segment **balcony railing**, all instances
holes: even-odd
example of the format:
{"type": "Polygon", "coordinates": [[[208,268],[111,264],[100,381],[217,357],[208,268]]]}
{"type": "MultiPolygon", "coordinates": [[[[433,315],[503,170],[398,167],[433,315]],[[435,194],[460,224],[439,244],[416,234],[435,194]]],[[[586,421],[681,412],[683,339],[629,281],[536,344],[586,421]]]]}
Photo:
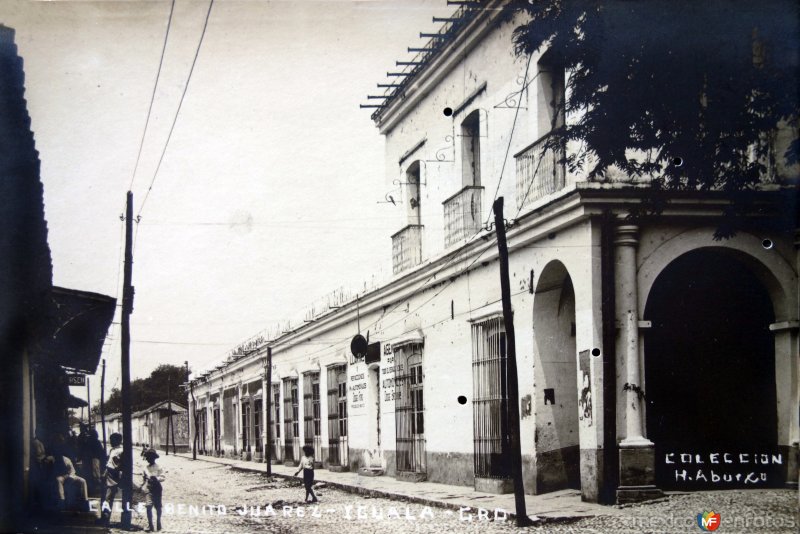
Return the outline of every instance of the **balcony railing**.
{"type": "Polygon", "coordinates": [[[546,141],[550,138],[546,135],[521,152],[515,155],[516,163],[516,188],[517,208],[519,209],[541,198],[564,188],[565,184],[565,169],[563,163],[558,163],[563,157],[563,150],[556,151],[550,148],[545,148],[546,141]]]}
{"type": "Polygon", "coordinates": [[[445,248],[477,233],[481,228],[482,191],[484,187],[476,186],[468,186],[463,189],[443,202],[444,212],[445,248]]]}
{"type": "Polygon", "coordinates": [[[422,259],[422,225],[409,225],[404,228],[392,236],[392,247],[393,273],[397,274],[421,263],[422,259]]]}

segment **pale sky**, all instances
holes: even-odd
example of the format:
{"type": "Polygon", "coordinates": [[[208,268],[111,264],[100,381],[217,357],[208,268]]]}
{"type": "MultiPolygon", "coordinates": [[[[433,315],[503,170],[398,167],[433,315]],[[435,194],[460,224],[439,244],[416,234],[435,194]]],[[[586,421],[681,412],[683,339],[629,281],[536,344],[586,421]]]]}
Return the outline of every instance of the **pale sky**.
{"type": "MultiPolygon", "coordinates": [[[[399,229],[399,207],[380,202],[392,187],[385,177],[382,139],[370,118],[371,110],[358,108],[395,67],[395,60],[411,60],[406,48],[423,46],[419,33],[436,30],[431,16],[448,16],[456,9],[444,0],[300,0],[263,1],[215,0],[192,78],[173,134],[138,225],[133,272],[136,293],[132,323],[132,377],[146,377],[159,363],[183,364],[187,359],[194,371],[221,360],[229,349],[273,323],[291,316],[339,286],[356,287],[376,274],[387,279],[391,270],[391,234],[399,229]]],[[[171,0],[61,1],[0,0],[0,23],[13,28],[26,73],[26,96],[41,165],[55,285],[119,296],[124,200],[132,177],[161,53],[171,0]]],[[[154,173],[183,90],[209,5],[206,0],[177,0],[162,70],[138,171],[133,182],[134,212],[138,212],[154,173]]],[[[107,390],[119,385],[119,324],[113,324],[106,346],[107,390]]],[[[90,379],[93,399],[99,398],[99,375],[90,379]]],[[[73,394],[85,398],[85,388],[73,388],[73,394]]]]}

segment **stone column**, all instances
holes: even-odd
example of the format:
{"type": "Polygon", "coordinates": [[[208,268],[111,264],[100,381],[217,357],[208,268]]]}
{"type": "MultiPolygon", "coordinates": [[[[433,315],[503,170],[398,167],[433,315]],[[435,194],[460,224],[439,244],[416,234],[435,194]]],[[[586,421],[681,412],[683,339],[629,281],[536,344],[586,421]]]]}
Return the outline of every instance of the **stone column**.
{"type": "Polygon", "coordinates": [[[619,503],[639,501],[659,496],[663,493],[655,487],[655,455],[654,444],[644,436],[644,422],[642,412],[643,373],[640,365],[637,264],[638,226],[630,224],[621,224],[616,228],[615,243],[617,283],[616,305],[617,321],[620,328],[621,347],[624,360],[626,382],[625,391],[618,391],[625,408],[625,437],[619,444],[619,487],[617,491],[617,499],[619,503]]]}

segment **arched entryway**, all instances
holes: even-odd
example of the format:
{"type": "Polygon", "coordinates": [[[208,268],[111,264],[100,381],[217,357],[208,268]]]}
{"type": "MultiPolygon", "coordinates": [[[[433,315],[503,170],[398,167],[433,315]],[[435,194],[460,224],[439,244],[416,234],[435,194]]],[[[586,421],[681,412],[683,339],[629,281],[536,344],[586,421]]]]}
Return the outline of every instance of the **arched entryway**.
{"type": "Polygon", "coordinates": [[[660,487],[690,489],[741,487],[763,485],[764,481],[745,483],[751,472],[775,471],[774,467],[758,463],[762,455],[777,453],[777,422],[774,338],[768,327],[774,320],[773,306],[767,289],[749,266],[745,256],[730,249],[704,248],[683,254],[670,263],[658,276],[648,297],[644,316],[652,325],[645,335],[645,387],[647,435],[656,445],[656,478],[660,487]]]}
{"type": "Polygon", "coordinates": [[[571,278],[562,262],[554,261],[546,265],[538,280],[534,298],[533,320],[535,345],[534,382],[536,386],[536,480],[535,492],[540,493],[567,488],[580,489],[579,448],[579,390],[577,380],[575,293],[571,278]]]}

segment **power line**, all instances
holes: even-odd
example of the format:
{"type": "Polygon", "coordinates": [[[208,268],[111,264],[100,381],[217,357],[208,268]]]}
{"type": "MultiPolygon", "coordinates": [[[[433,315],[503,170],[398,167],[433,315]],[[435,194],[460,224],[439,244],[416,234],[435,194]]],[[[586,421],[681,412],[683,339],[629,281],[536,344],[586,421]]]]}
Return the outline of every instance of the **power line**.
{"type": "MultiPolygon", "coordinates": [[[[527,81],[530,64],[533,57],[531,53],[528,58],[523,79],[523,86],[518,97],[513,121],[509,136],[508,143],[500,174],[498,180],[492,203],[493,204],[497,197],[503,177],[504,172],[508,159],[513,138],[513,134],[515,129],[522,101],[522,93],[527,90],[529,83],[527,81]]],[[[491,217],[491,212],[490,212],[486,222],[487,225],[491,217]]]]}
{"type": "Polygon", "coordinates": [[[186,83],[183,89],[179,103],[175,114],[165,143],[152,178],[136,217],[138,221],[144,208],[146,202],[152,189],[161,166],[168,147],[188,89],[197,61],[207,28],[210,14],[215,0],[210,0],[203,27],[201,34],[189,72],[186,83]]]}
{"type": "Polygon", "coordinates": [[[132,174],[128,190],[132,190],[133,185],[138,168],[149,123],[151,116],[157,88],[161,73],[171,25],[176,0],[172,0],[163,44],[156,77],[154,83],[146,119],[140,142],[135,164],[132,174]]]}

